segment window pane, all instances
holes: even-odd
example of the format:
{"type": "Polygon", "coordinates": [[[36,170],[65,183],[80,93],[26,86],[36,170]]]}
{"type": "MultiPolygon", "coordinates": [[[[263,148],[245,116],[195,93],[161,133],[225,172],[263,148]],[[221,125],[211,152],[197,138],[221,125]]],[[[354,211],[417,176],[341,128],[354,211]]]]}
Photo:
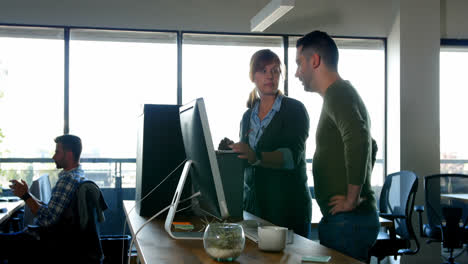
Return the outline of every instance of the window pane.
{"type": "MultiPolygon", "coordinates": [[[[9,180],[14,179],[21,179],[27,182],[29,186],[33,180],[44,174],[48,174],[51,185],[53,187],[58,179],[58,175],[60,171],[56,169],[56,166],[54,162],[32,162],[30,163],[3,163],[1,168],[2,172],[3,179],[0,183],[0,187],[5,188],[3,195],[8,196],[13,195],[9,187],[9,180]]],[[[0,194],[2,194],[1,190],[0,188],[0,194]]]]}
{"type": "MultiPolygon", "coordinates": [[[[248,97],[254,86],[249,77],[249,66],[251,56],[258,50],[267,48],[276,53],[279,57],[283,59],[282,37],[236,36],[193,34],[184,34],[183,55],[183,104],[198,98],[203,97],[206,105],[213,142],[216,149],[222,138],[228,137],[235,142],[239,141],[239,133],[240,123],[243,113],[247,110],[246,105],[248,97]]],[[[280,91],[284,85],[282,80],[279,85],[280,91]]]]}
{"type": "Polygon", "coordinates": [[[142,104],[177,104],[177,50],[175,33],[134,32],[95,30],[72,30],[70,46],[70,133],[80,136],[83,141],[83,157],[102,158],[136,158],[136,139],[137,135],[136,122],[142,104]]]}
{"type": "Polygon", "coordinates": [[[468,148],[466,142],[468,127],[468,123],[464,118],[468,115],[468,111],[466,105],[466,98],[468,98],[468,86],[464,78],[468,67],[468,47],[458,48],[442,47],[440,55],[440,134],[441,172],[446,173],[459,173],[468,174],[468,148]]]}
{"type": "MultiPolygon", "coordinates": [[[[376,40],[335,39],[339,49],[340,55],[338,69],[342,78],[350,81],[357,90],[365,103],[371,118],[371,134],[378,144],[377,161],[374,168],[371,183],[374,186],[383,186],[383,180],[384,135],[385,107],[384,101],[385,97],[385,54],[382,41],[376,40]]],[[[311,122],[310,127],[309,138],[307,142],[307,147],[306,158],[311,160],[315,151],[315,133],[319,118],[322,105],[322,97],[316,93],[305,92],[302,84],[295,76],[297,68],[296,60],[296,51],[295,44],[298,38],[290,38],[289,59],[289,71],[288,75],[289,83],[288,89],[290,97],[295,98],[303,102],[308,111],[311,122]]],[[[312,165],[308,163],[309,185],[313,185],[312,171],[312,165]]]]}
{"type": "MultiPolygon", "coordinates": [[[[64,76],[63,52],[64,48],[63,35],[63,30],[43,28],[0,27],[0,158],[30,158],[51,157],[55,148],[54,138],[63,133],[63,104],[64,76]]],[[[7,166],[4,162],[0,167],[0,180],[3,187],[8,187],[8,180],[21,174],[7,171],[7,166]]],[[[37,170],[29,166],[27,170],[37,170]]],[[[16,170],[23,170],[23,167],[16,170]]]]}

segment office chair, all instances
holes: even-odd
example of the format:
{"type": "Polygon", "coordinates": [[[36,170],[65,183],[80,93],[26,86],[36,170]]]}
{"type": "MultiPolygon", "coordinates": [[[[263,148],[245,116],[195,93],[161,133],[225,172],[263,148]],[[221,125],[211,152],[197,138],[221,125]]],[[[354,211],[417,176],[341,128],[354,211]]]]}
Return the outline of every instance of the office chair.
{"type": "Polygon", "coordinates": [[[448,258],[442,256],[444,263],[455,263],[455,259],[463,253],[466,249],[466,244],[468,241],[468,231],[467,227],[468,215],[468,201],[464,201],[460,199],[449,197],[446,195],[461,194],[468,194],[468,175],[458,174],[437,174],[424,177],[425,189],[425,209],[423,206],[418,206],[417,209],[419,216],[420,231],[421,237],[428,237],[427,243],[438,242],[443,246],[449,254],[448,258]],[[423,225],[421,213],[426,209],[426,214],[428,223],[423,225]],[[462,249],[458,254],[454,256],[454,249],[462,249]]]}
{"type": "Polygon", "coordinates": [[[42,243],[43,251],[48,253],[41,255],[48,261],[54,263],[102,263],[103,259],[103,254],[100,239],[98,222],[104,221],[103,215],[103,211],[107,209],[107,205],[98,186],[93,182],[88,180],[81,183],[75,193],[72,199],[69,207],[65,209],[58,223],[53,226],[44,228],[40,227],[38,229],[42,243]]]}
{"type": "Polygon", "coordinates": [[[387,219],[393,221],[393,227],[384,232],[380,231],[376,242],[369,252],[369,261],[371,256],[377,257],[378,263],[387,256],[394,256],[396,260],[398,255],[415,255],[419,250],[420,246],[413,229],[411,220],[416,192],[417,192],[418,182],[417,176],[412,171],[402,171],[387,175],[381,192],[379,204],[380,209],[379,216],[387,219]],[[412,245],[411,241],[414,241],[415,249],[412,249],[412,245]]]}

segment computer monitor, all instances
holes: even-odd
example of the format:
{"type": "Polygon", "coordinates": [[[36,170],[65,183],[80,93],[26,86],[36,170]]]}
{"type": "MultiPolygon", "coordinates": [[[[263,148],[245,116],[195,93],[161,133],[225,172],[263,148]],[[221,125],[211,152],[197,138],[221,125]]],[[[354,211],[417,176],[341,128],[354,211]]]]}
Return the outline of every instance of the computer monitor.
{"type": "Polygon", "coordinates": [[[177,209],[178,204],[187,176],[190,172],[192,184],[192,188],[194,192],[201,192],[198,198],[200,208],[203,212],[220,219],[225,219],[229,217],[222,181],[210,132],[206,110],[203,99],[199,98],[180,107],[179,111],[182,136],[184,144],[187,161],[184,168],[165,223],[165,228],[171,237],[178,239],[201,239],[203,235],[196,232],[172,232],[171,227],[173,218],[177,209]]]}
{"type": "MultiPolygon", "coordinates": [[[[39,177],[34,178],[30,187],[29,188],[29,192],[35,197],[43,202],[47,204],[49,201],[51,197],[51,185],[48,174],[43,174],[39,177]]],[[[25,226],[28,225],[34,224],[33,220],[35,216],[34,215],[28,207],[25,207],[25,209],[23,221],[25,226]]]]}
{"type": "MultiPolygon", "coordinates": [[[[179,166],[186,158],[180,126],[179,113],[179,105],[144,104],[141,114],[138,117],[137,153],[136,160],[136,184],[135,193],[136,209],[140,216],[152,216],[171,203],[175,191],[177,187],[183,166],[179,166]],[[156,186],[158,186],[157,190],[153,191],[156,186]]],[[[191,189],[190,182],[188,182],[184,191],[182,198],[190,196],[191,189]]],[[[165,219],[166,215],[161,213],[161,219],[165,219]]]]}

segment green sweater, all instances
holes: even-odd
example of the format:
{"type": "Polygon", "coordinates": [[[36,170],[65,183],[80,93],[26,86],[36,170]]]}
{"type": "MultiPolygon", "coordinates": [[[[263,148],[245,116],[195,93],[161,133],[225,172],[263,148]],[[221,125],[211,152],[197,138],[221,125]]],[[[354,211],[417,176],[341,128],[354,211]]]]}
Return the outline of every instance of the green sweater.
{"type": "Polygon", "coordinates": [[[321,113],[316,133],[316,149],[313,160],[314,189],[317,201],[325,217],[331,208],[328,204],[331,197],[337,195],[347,195],[348,184],[362,185],[361,197],[367,199],[355,210],[376,210],[374,193],[371,188],[372,158],[372,140],[370,132],[370,119],[364,103],[352,85],[348,81],[338,80],[329,87],[325,94],[321,113]]]}

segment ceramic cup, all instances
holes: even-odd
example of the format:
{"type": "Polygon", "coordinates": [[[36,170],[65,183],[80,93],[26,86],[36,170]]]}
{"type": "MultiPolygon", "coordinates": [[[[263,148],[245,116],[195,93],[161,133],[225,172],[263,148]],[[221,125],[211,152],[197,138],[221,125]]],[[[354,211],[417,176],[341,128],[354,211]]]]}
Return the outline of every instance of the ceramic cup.
{"type": "Polygon", "coordinates": [[[261,250],[268,251],[281,251],[285,248],[288,231],[288,229],[284,227],[270,226],[258,226],[258,234],[259,240],[258,245],[261,250]]]}

